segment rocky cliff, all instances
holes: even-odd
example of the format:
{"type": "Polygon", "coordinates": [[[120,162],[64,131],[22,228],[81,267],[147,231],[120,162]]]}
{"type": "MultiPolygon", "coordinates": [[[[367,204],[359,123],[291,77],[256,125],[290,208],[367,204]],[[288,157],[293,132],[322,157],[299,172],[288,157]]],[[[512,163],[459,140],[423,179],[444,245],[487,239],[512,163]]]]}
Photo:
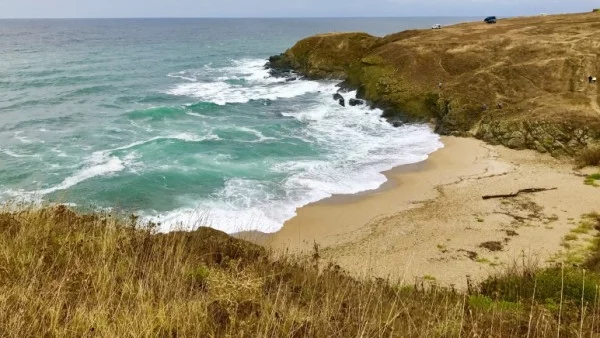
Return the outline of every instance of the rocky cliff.
{"type": "Polygon", "coordinates": [[[343,86],[358,90],[358,96],[383,109],[385,116],[393,116],[412,121],[433,121],[438,133],[475,136],[490,143],[499,144],[518,149],[528,148],[557,155],[570,154],[600,139],[600,84],[589,83],[588,77],[600,75],[600,13],[590,13],[500,20],[496,25],[488,25],[482,22],[460,24],[438,30],[411,30],[379,38],[363,33],[342,33],[318,35],[304,39],[281,55],[271,58],[270,67],[280,70],[294,70],[312,79],[343,79],[343,86]]]}

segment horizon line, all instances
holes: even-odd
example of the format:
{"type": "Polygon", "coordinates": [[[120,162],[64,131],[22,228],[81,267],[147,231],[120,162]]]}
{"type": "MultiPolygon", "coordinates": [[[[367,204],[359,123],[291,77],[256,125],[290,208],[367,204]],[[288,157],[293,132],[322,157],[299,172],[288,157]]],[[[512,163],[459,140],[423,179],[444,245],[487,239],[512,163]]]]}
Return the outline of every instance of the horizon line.
{"type": "Polygon", "coordinates": [[[154,17],[150,16],[144,17],[143,16],[137,17],[0,17],[0,20],[33,20],[37,19],[50,20],[73,19],[346,19],[369,18],[450,18],[473,17],[478,17],[483,15],[446,15],[436,16],[414,15],[407,15],[405,16],[341,16],[337,17],[331,16],[266,16],[262,17],[258,16],[247,17],[239,16],[221,16],[223,17],[215,16],[208,17],[194,16],[163,16],[165,17],[158,16],[154,17]]]}
{"type": "Polygon", "coordinates": [[[510,14],[496,13],[475,14],[455,15],[394,15],[390,16],[386,15],[358,16],[134,16],[98,17],[0,17],[0,20],[75,20],[98,19],[356,19],[379,18],[457,18],[484,17],[492,15],[506,18],[525,17],[543,15],[560,15],[581,14],[592,13],[588,11],[576,11],[568,12],[549,12],[510,14]]]}
{"type": "Polygon", "coordinates": [[[117,17],[0,17],[0,20],[95,20],[116,20],[120,19],[124,20],[131,19],[212,19],[346,19],[395,18],[472,18],[485,17],[491,15],[508,18],[518,17],[535,16],[543,14],[548,15],[584,14],[589,12],[563,12],[559,13],[540,13],[532,14],[510,15],[506,15],[490,13],[484,14],[452,15],[440,15],[436,16],[426,15],[413,15],[391,16],[263,16],[251,16],[247,17],[241,16],[209,16],[205,17],[199,16],[161,16],[117,17]]]}

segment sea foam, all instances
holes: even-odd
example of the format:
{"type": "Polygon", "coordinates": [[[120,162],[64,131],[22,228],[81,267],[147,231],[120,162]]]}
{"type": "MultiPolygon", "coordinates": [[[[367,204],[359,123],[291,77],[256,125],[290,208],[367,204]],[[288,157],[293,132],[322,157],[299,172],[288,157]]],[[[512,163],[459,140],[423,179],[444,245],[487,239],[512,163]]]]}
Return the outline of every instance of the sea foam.
{"type": "Polygon", "coordinates": [[[229,103],[244,103],[254,100],[267,99],[272,100],[296,97],[308,93],[316,93],[328,89],[328,84],[315,81],[287,81],[282,78],[271,77],[268,70],[263,67],[267,60],[242,60],[234,61],[232,66],[215,69],[206,66],[202,72],[207,81],[198,80],[199,76],[194,76],[195,81],[179,84],[166,92],[172,95],[193,97],[205,102],[209,102],[221,105],[229,103]]]}

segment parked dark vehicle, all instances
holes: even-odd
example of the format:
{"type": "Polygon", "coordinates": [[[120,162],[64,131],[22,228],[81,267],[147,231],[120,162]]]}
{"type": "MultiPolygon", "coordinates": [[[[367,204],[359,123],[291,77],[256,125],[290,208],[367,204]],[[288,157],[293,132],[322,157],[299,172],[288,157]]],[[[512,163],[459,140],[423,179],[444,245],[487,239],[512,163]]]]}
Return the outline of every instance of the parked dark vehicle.
{"type": "Polygon", "coordinates": [[[489,24],[494,24],[498,21],[497,20],[495,16],[489,16],[484,19],[484,23],[485,22],[489,24]]]}

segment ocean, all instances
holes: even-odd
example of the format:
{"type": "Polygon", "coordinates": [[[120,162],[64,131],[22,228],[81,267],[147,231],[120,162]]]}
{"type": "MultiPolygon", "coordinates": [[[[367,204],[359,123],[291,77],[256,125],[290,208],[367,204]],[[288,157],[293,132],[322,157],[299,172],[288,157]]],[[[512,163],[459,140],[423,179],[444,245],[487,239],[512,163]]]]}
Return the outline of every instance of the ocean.
{"type": "Polygon", "coordinates": [[[230,233],[245,230],[275,231],[302,206],[336,194],[351,194],[378,188],[387,179],[380,173],[395,166],[421,161],[442,145],[438,137],[425,125],[405,125],[396,129],[380,117],[381,111],[363,106],[341,108],[332,98],[337,82],[299,80],[290,82],[270,76],[263,66],[270,55],[279,54],[302,38],[317,33],[337,31],[364,31],[379,36],[411,28],[426,28],[436,23],[445,24],[464,21],[464,18],[356,18],[352,19],[162,19],[0,20],[0,202],[24,202],[64,203],[87,210],[111,210],[122,213],[134,213],[161,224],[162,230],[207,225],[230,233]]]}

